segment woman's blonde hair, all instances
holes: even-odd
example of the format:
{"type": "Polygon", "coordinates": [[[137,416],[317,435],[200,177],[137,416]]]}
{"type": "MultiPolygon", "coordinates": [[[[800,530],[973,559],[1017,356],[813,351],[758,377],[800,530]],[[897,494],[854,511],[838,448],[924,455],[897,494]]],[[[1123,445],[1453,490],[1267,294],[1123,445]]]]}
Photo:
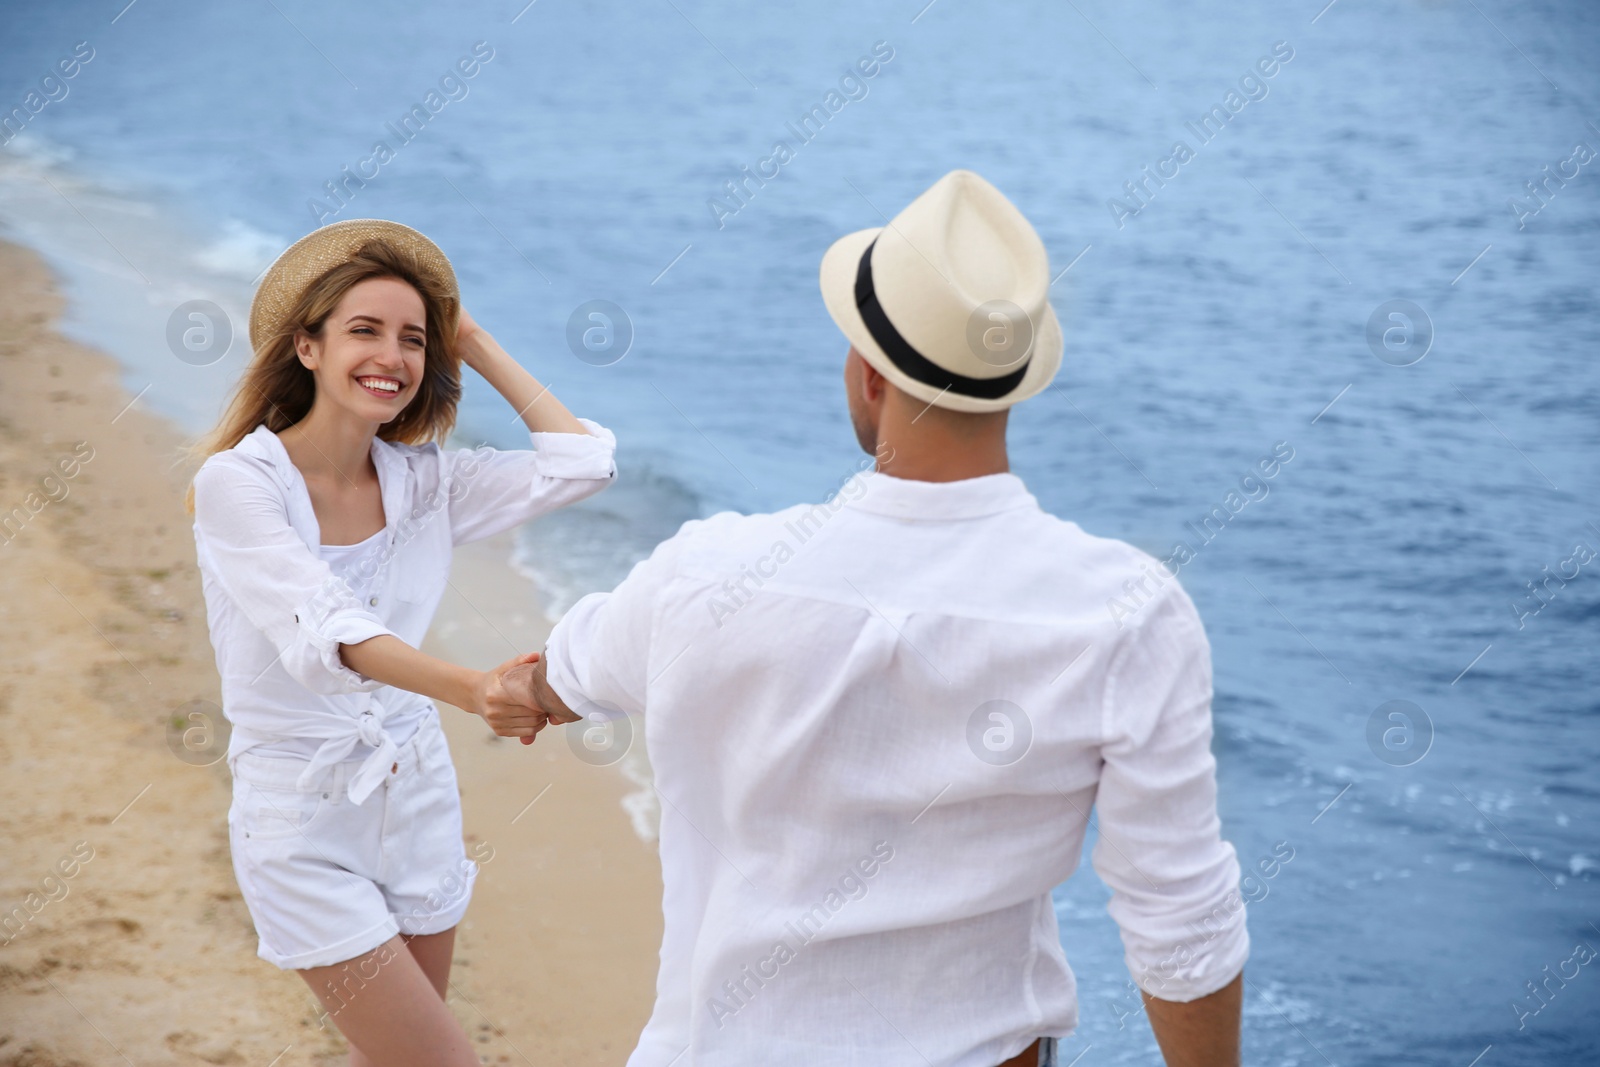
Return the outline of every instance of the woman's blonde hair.
{"type": "MultiPolygon", "coordinates": [[[[303,419],[311,410],[316,390],[314,374],[299,361],[294,344],[298,331],[319,338],[327,319],[350,289],[363,281],[391,277],[407,283],[421,296],[425,311],[425,364],[418,392],[401,413],[378,430],[379,439],[411,444],[444,439],[453,428],[461,390],[459,357],[453,344],[458,302],[450,289],[435,276],[417,270],[412,262],[381,238],[363,245],[349,260],[333,267],[306,288],[280,331],[257,350],[240,380],[218,425],[195,445],[191,457],[198,464],[215,453],[232,448],[262,423],[277,434],[303,419]]],[[[185,499],[189,512],[193,513],[193,484],[185,499]]]]}

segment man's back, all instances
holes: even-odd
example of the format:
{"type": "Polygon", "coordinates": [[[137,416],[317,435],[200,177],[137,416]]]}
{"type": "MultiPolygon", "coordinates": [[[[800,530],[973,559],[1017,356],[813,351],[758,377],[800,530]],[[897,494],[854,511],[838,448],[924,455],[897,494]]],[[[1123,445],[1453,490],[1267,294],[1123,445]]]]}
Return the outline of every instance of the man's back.
{"type": "Polygon", "coordinates": [[[725,514],[687,525],[612,593],[579,602],[548,646],[550,684],[575,709],[592,700],[643,713],[663,814],[661,838],[666,924],[656,1010],[631,1064],[689,1063],[907,1063],[991,1067],[1043,1035],[1066,1035],[1077,1022],[1076,997],[1048,893],[1075,869],[1093,804],[1105,825],[1094,863],[1111,888],[1134,974],[1154,994],[1182,1001],[1216,989],[1238,972],[1247,950],[1233,849],[1218,837],[1210,740],[1210,652],[1190,601],[1150,557],[1045,514],[1013,474],[928,483],[876,474],[852,481],[831,503],[748,517],[725,514]]]}

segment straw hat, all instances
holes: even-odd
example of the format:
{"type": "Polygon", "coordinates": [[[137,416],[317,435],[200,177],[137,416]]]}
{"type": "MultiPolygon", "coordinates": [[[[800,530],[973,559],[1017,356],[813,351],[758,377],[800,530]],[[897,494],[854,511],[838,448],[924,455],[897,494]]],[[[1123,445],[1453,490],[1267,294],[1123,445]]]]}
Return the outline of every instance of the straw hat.
{"type": "Polygon", "coordinates": [[[1064,344],[1060,324],[1048,300],[1050,277],[1047,253],[1037,233],[1022,213],[989,182],[969,170],[953,170],[918,197],[885,227],[858,231],[837,240],[821,259],[820,286],[828,312],[858,352],[897,387],[925,402],[957,411],[980,412],[1001,410],[1045,389],[1059,368],[1064,344]]]}
{"type": "Polygon", "coordinates": [[[381,239],[412,261],[419,273],[438,279],[450,294],[449,316],[454,320],[460,307],[459,290],[453,268],[445,255],[431,240],[412,228],[390,221],[371,219],[351,219],[330,224],[302,237],[281,254],[267,270],[252,302],[249,325],[252,348],[257,351],[278,335],[307,288],[327,271],[351,259],[366,243],[381,239]]]}

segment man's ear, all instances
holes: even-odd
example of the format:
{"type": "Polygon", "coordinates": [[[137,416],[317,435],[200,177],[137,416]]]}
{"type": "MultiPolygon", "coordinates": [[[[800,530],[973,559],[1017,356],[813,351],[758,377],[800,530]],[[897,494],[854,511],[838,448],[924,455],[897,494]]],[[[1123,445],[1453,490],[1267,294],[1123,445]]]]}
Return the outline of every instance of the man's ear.
{"type": "Polygon", "coordinates": [[[860,362],[862,398],[870,404],[876,404],[883,396],[887,387],[887,381],[884,375],[874,366],[863,357],[857,356],[860,362]]]}
{"type": "Polygon", "coordinates": [[[875,401],[882,395],[884,378],[882,374],[870,363],[862,360],[862,383],[865,400],[875,401]]]}

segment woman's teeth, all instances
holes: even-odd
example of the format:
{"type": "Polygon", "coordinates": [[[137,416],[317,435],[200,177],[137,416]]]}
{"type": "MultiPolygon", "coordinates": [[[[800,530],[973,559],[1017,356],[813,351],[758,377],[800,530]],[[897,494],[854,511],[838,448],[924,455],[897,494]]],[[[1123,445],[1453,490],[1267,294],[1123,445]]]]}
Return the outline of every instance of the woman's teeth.
{"type": "Polygon", "coordinates": [[[376,378],[359,378],[358,383],[370,391],[382,395],[393,395],[400,391],[399,383],[391,380],[376,378]]]}

